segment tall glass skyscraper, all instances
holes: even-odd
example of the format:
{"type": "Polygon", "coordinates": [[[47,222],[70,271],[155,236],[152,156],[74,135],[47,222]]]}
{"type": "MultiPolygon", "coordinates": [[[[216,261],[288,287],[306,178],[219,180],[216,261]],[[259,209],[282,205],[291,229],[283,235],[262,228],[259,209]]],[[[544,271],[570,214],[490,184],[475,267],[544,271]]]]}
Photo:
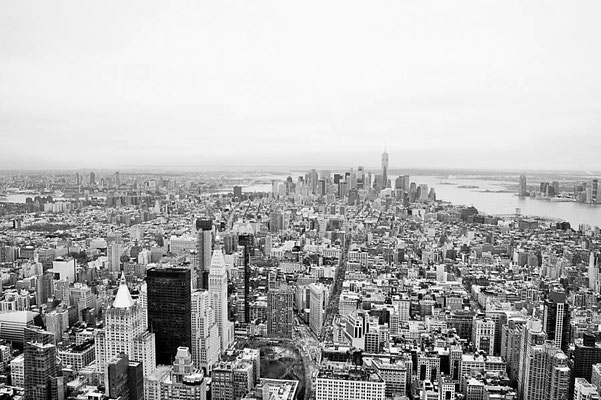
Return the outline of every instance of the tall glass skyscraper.
{"type": "Polygon", "coordinates": [[[382,155],[382,188],[384,188],[388,187],[388,171],[389,157],[387,152],[385,151],[382,155]]]}
{"type": "Polygon", "coordinates": [[[178,267],[159,268],[155,267],[148,270],[147,279],[148,313],[149,330],[156,335],[156,360],[158,364],[171,365],[179,347],[191,347],[191,273],[188,268],[178,267]]]}
{"type": "Polygon", "coordinates": [[[213,240],[212,235],[213,223],[211,219],[203,218],[205,219],[197,219],[195,223],[197,232],[197,244],[198,266],[198,282],[197,287],[201,289],[208,289],[208,278],[212,254],[212,244],[213,240]]]}

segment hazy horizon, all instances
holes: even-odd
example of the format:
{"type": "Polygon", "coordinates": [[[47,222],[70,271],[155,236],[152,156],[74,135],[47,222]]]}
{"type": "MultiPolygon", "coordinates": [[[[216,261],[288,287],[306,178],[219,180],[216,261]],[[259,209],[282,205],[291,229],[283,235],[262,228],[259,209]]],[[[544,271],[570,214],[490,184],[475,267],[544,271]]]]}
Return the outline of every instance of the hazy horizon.
{"type": "MultiPolygon", "coordinates": [[[[310,170],[339,172],[348,171],[352,168],[356,171],[358,166],[328,166],[320,165],[308,166],[293,165],[288,167],[268,166],[233,166],[223,165],[218,167],[210,168],[200,166],[174,167],[147,167],[117,168],[89,168],[41,169],[0,169],[0,173],[8,173],[13,174],[17,173],[32,174],[37,172],[52,173],[80,173],[85,174],[92,172],[111,175],[117,172],[124,174],[171,174],[176,175],[181,174],[223,172],[272,173],[306,172],[310,170]]],[[[596,177],[601,175],[601,170],[591,170],[531,169],[532,170],[473,168],[435,168],[399,167],[391,166],[388,173],[393,175],[406,173],[410,175],[415,174],[436,175],[442,173],[472,174],[493,175],[498,174],[525,175],[542,175],[549,174],[559,176],[584,176],[596,177]]],[[[381,172],[381,167],[377,166],[362,165],[367,172],[377,173],[381,172]]]]}
{"type": "Polygon", "coordinates": [[[380,155],[386,146],[392,167],[512,170],[598,170],[601,148],[601,54],[599,50],[601,2],[590,0],[571,2],[552,0],[544,3],[510,0],[501,2],[463,1],[308,1],[297,3],[270,1],[177,2],[143,1],[113,2],[71,1],[59,2],[7,0],[0,9],[0,170],[182,168],[224,169],[228,166],[286,168],[302,165],[379,166],[380,155]]]}

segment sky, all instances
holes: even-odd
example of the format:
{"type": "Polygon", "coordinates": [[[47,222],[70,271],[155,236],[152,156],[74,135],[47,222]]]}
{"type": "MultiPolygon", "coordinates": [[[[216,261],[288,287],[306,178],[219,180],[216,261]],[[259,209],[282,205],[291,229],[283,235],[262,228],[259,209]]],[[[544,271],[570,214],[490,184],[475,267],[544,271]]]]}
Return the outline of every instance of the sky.
{"type": "Polygon", "coordinates": [[[390,168],[452,168],[601,170],[601,100],[600,1],[449,0],[307,1],[51,1],[4,0],[0,8],[0,169],[171,168],[214,169],[253,166],[378,166],[383,148],[390,154],[390,168]]]}

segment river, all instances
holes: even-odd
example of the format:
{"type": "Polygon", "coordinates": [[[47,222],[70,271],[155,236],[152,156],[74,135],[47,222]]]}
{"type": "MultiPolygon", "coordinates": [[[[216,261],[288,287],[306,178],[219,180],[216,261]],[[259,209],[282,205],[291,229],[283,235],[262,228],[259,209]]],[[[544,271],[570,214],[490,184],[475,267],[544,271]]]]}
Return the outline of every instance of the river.
{"type": "MultiPolygon", "coordinates": [[[[529,198],[520,198],[513,193],[503,192],[509,184],[517,185],[517,177],[515,182],[508,182],[471,178],[465,176],[449,177],[444,177],[429,175],[411,176],[411,181],[417,184],[427,184],[429,188],[433,187],[437,195],[437,199],[450,202],[457,205],[472,205],[485,214],[500,215],[514,214],[519,207],[522,215],[546,217],[568,221],[575,229],[580,224],[587,224],[601,227],[601,204],[594,205],[574,202],[554,202],[529,198]],[[459,186],[477,186],[477,188],[468,188],[459,186]]],[[[243,192],[271,192],[271,183],[260,183],[255,180],[255,184],[243,187],[243,192]]],[[[31,197],[35,195],[15,194],[9,194],[6,198],[0,199],[0,202],[11,202],[24,203],[26,197],[31,197]]],[[[271,179],[285,180],[288,174],[284,175],[262,176],[256,178],[264,182],[271,179]]],[[[290,174],[296,182],[299,173],[295,171],[290,174]]],[[[395,181],[396,176],[391,176],[391,183],[395,181]]],[[[231,189],[222,191],[224,193],[231,193],[231,189]]]]}
{"type": "Polygon", "coordinates": [[[494,215],[514,214],[517,208],[521,209],[521,215],[548,217],[568,221],[575,229],[580,224],[588,224],[592,226],[601,226],[601,204],[596,205],[573,202],[554,202],[529,198],[521,198],[514,193],[498,192],[507,189],[506,184],[517,184],[517,182],[511,182],[493,181],[481,179],[471,179],[430,176],[412,176],[411,180],[419,184],[427,184],[429,188],[434,187],[437,195],[437,199],[450,202],[457,205],[472,205],[482,212],[494,215]],[[458,186],[478,186],[478,188],[462,188],[458,186]]]}
{"type": "MultiPolygon", "coordinates": [[[[411,181],[417,184],[427,184],[429,188],[435,188],[437,199],[449,202],[456,205],[473,205],[481,212],[493,215],[502,215],[515,214],[516,208],[520,208],[521,214],[528,216],[538,216],[568,221],[575,229],[580,224],[587,224],[601,227],[601,204],[594,205],[574,202],[554,202],[529,198],[521,198],[513,192],[506,192],[508,185],[517,185],[517,179],[513,182],[488,180],[475,178],[467,178],[466,176],[444,177],[429,175],[411,176],[411,181]],[[468,188],[464,186],[477,186],[477,188],[468,188]]],[[[271,192],[271,183],[243,187],[243,192],[271,192]]],[[[274,179],[284,180],[288,175],[273,176],[274,179]]],[[[291,173],[295,181],[298,173],[291,173]]],[[[397,176],[391,176],[391,183],[395,180],[397,176]]]]}

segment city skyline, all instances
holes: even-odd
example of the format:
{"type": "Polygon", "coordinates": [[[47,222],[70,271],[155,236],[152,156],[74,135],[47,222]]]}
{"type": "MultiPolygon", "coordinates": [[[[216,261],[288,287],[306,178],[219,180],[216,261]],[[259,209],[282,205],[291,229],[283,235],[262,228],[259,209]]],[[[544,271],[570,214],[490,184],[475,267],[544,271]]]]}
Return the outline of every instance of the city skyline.
{"type": "Polygon", "coordinates": [[[159,0],[91,1],[5,0],[0,8],[0,392],[2,400],[601,400],[601,54],[599,50],[601,3],[597,0],[529,2],[354,0],[167,2],[159,0]]]}
{"type": "Polygon", "coordinates": [[[511,1],[496,5],[478,2],[388,3],[367,6],[359,2],[308,2],[298,5],[275,3],[228,3],[188,4],[185,8],[152,2],[120,4],[118,9],[90,3],[75,3],[64,9],[42,2],[7,2],[0,12],[1,54],[0,119],[5,137],[0,150],[0,169],[193,167],[314,165],[319,162],[335,165],[352,165],[356,159],[376,160],[385,145],[399,167],[553,169],[590,170],[598,166],[601,94],[600,59],[595,38],[601,36],[601,28],[594,19],[601,9],[600,3],[587,1],[570,8],[555,0],[542,7],[511,1]]]}

